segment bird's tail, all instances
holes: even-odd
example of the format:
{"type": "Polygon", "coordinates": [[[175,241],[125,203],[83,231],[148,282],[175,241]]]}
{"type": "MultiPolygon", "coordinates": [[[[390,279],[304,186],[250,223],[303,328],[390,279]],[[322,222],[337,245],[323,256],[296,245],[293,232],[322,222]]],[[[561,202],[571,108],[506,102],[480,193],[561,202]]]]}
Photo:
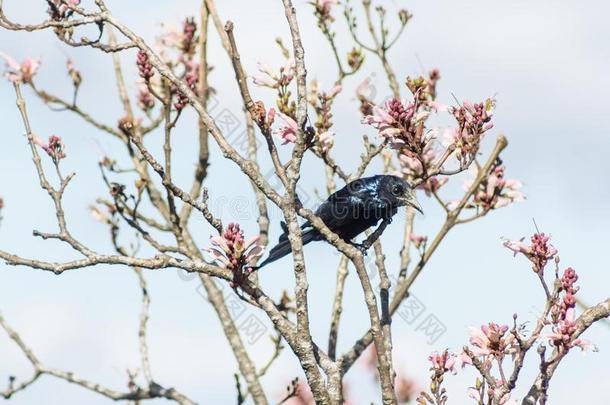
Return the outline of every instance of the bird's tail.
{"type": "MultiPolygon", "coordinates": [[[[278,244],[273,247],[270,251],[268,257],[259,265],[252,269],[257,270],[268,264],[273,262],[291,253],[291,246],[286,233],[285,233],[280,236],[278,244]]],[[[304,245],[316,239],[318,232],[314,229],[308,229],[302,233],[302,241],[303,245],[304,245]]]]}

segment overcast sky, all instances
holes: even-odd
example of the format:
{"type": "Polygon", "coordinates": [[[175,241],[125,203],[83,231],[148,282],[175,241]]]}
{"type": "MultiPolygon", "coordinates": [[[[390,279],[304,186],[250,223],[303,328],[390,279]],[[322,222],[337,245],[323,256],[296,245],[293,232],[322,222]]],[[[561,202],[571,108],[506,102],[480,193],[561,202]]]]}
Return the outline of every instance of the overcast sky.
{"type": "MultiPolygon", "coordinates": [[[[531,321],[543,303],[543,294],[526,260],[514,257],[500,245],[502,236],[517,239],[534,233],[533,217],[541,230],[551,234],[565,267],[572,266],[579,272],[580,298],[594,304],[609,296],[610,275],[607,266],[610,189],[608,185],[610,134],[607,110],[610,100],[608,4],[604,2],[532,1],[386,1],[390,14],[405,6],[415,15],[390,56],[400,79],[437,66],[440,70],[439,99],[449,104],[454,96],[475,101],[497,95],[495,126],[485,142],[488,151],[498,133],[506,134],[511,144],[503,155],[508,177],[522,180],[528,201],[493,213],[481,221],[453,230],[412,290],[425,309],[421,317],[435,316],[447,331],[431,345],[415,321],[410,324],[397,317],[394,323],[395,365],[425,386],[428,374],[427,355],[433,350],[458,349],[467,342],[467,327],[489,322],[510,323],[514,312],[531,321]]],[[[130,269],[104,266],[56,275],[1,264],[0,269],[0,310],[47,366],[70,370],[116,389],[125,389],[127,368],[138,368],[137,328],[140,300],[137,279],[130,269]]],[[[164,386],[174,386],[202,404],[235,403],[233,376],[236,366],[212,308],[202,297],[196,281],[171,270],[146,273],[151,293],[150,350],[154,379],[164,386]]],[[[2,155],[0,159],[0,194],[6,202],[0,232],[0,248],[22,255],[60,261],[76,256],[56,242],[33,239],[31,230],[54,231],[55,221],[50,199],[38,186],[10,83],[0,83],[2,155]]],[[[106,228],[89,217],[86,206],[105,193],[96,167],[101,151],[123,157],[123,147],[68,113],[52,113],[26,89],[25,93],[35,133],[44,138],[53,133],[63,136],[69,154],[62,166],[77,173],[64,198],[72,233],[100,251],[111,252],[106,228]]],[[[113,126],[121,115],[109,56],[95,50],[66,48],[49,33],[12,33],[1,30],[0,50],[17,58],[41,57],[43,65],[36,81],[41,88],[69,96],[69,80],[65,72],[65,57],[72,57],[84,76],[79,102],[99,119],[113,126]]],[[[259,60],[275,67],[283,60],[273,41],[278,35],[288,43],[288,31],[280,1],[218,0],[219,14],[236,22],[236,36],[247,72],[254,73],[259,60]]],[[[575,350],[562,364],[549,390],[551,404],[610,403],[607,379],[610,356],[610,328],[597,324],[584,336],[598,345],[600,352],[583,356],[575,350]]],[[[371,58],[359,76],[349,79],[335,106],[336,158],[352,169],[359,158],[361,134],[375,134],[360,124],[353,90],[364,77],[371,77],[381,100],[389,93],[379,65],[371,58]]],[[[250,235],[257,229],[249,185],[213,146],[208,185],[213,203],[225,222],[239,220],[250,235]]],[[[337,257],[328,245],[320,243],[306,247],[313,338],[326,347],[337,257]]],[[[108,8],[150,42],[161,31],[160,22],[179,24],[184,17],[198,14],[197,0],[107,0],[108,8]]],[[[330,86],[336,72],[331,52],[315,24],[307,1],[295,0],[304,41],[309,77],[330,86]]],[[[80,388],[45,377],[11,401],[15,404],[105,404],[109,402],[80,388]]],[[[216,114],[228,110],[241,120],[241,105],[230,65],[212,30],[209,59],[215,68],[209,79],[218,92],[216,114]]],[[[356,276],[350,272],[338,351],[346,350],[367,328],[368,318],[356,276]]],[[[181,118],[175,137],[176,181],[186,185],[194,167],[196,122],[191,111],[181,118]]],[[[31,367],[13,343],[0,332],[0,383],[10,375],[27,378],[31,367]]],[[[295,357],[286,352],[263,380],[273,402],[282,394],[282,385],[298,375],[295,357]]],[[[293,288],[288,258],[265,269],[260,275],[264,288],[277,298],[283,288],[293,288]]],[[[44,1],[5,0],[6,14],[24,23],[44,19],[44,1]]],[[[346,377],[358,404],[370,403],[377,394],[358,365],[346,377]]],[[[433,235],[443,220],[441,209],[421,195],[426,215],[416,219],[417,234],[433,235]]],[[[383,236],[389,269],[397,269],[402,213],[383,236]]],[[[447,379],[451,404],[469,404],[464,387],[474,384],[474,374],[466,372],[447,379]]],[[[302,176],[302,191],[315,203],[315,189],[324,190],[322,172],[317,165],[302,176]]],[[[272,344],[266,336],[248,346],[259,366],[269,357],[272,344]]],[[[192,232],[205,248],[211,229],[197,217],[192,232]]],[[[134,53],[125,53],[124,60],[132,91],[136,89],[134,53]]],[[[248,307],[237,319],[238,324],[252,316],[264,321],[264,314],[248,307]]],[[[532,362],[522,377],[521,396],[536,369],[532,362]]],[[[271,92],[256,88],[255,97],[271,102],[271,92]]],[[[271,230],[272,241],[279,235],[277,210],[271,230]]],[[[345,29],[339,10],[335,11],[341,30],[345,29]]],[[[459,184],[445,195],[457,197],[459,184]]],[[[158,135],[152,135],[151,147],[158,147],[158,135]]],[[[308,158],[304,167],[314,167],[308,158]]]]}

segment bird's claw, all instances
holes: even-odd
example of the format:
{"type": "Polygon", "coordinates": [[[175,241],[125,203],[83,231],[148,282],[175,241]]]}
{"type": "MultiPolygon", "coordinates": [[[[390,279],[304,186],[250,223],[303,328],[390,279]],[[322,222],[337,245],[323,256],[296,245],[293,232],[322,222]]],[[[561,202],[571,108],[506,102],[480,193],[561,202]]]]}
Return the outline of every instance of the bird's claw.
{"type": "Polygon", "coordinates": [[[362,254],[366,256],[368,254],[368,250],[370,246],[368,246],[363,243],[352,243],[352,247],[353,246],[359,250],[360,250],[362,254]]]}

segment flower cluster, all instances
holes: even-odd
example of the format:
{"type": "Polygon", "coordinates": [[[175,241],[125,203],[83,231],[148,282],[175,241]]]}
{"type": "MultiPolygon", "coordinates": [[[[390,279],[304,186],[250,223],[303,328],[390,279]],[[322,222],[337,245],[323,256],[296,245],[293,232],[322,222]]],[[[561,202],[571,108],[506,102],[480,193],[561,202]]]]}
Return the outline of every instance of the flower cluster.
{"type": "Polygon", "coordinates": [[[372,114],[365,116],[362,120],[363,123],[372,126],[379,130],[379,135],[388,140],[391,146],[396,149],[400,149],[402,153],[410,157],[415,157],[423,152],[426,145],[431,138],[424,133],[424,123],[429,114],[427,111],[418,111],[418,106],[414,103],[408,103],[396,98],[392,98],[385,103],[383,107],[377,106],[373,107],[372,114]]]}
{"type": "Polygon", "coordinates": [[[573,336],[577,329],[577,326],[575,318],[575,312],[574,308],[571,308],[566,311],[565,318],[557,322],[553,327],[551,333],[547,334],[549,341],[553,346],[561,348],[564,350],[569,350],[570,348],[577,347],[584,351],[591,350],[596,351],[597,349],[594,344],[587,340],[579,338],[574,340],[573,336]]]}
{"type": "Polygon", "coordinates": [[[446,390],[442,385],[444,379],[444,375],[448,372],[456,374],[459,361],[456,355],[451,353],[447,350],[445,350],[441,353],[434,351],[428,358],[431,364],[430,371],[432,371],[430,386],[430,393],[422,391],[416,400],[419,405],[435,404],[436,405],[443,405],[447,402],[448,398],[446,394],[446,390]]]}
{"type": "Polygon", "coordinates": [[[330,23],[334,21],[334,19],[331,14],[332,8],[338,4],[338,0],[316,0],[310,3],[315,9],[314,14],[316,15],[319,24],[323,24],[330,23]]]}
{"type": "Polygon", "coordinates": [[[150,81],[150,80],[154,75],[154,69],[149,59],[148,55],[144,50],[140,50],[137,55],[136,63],[138,68],[140,77],[146,82],[150,81]]]}
{"type": "Polygon", "coordinates": [[[80,4],[80,0],[46,0],[49,7],[47,11],[50,16],[52,20],[60,20],[68,18],[73,14],[73,12],[70,7],[73,6],[77,6],[80,4]]]}
{"type": "Polygon", "coordinates": [[[578,279],[578,275],[574,269],[569,266],[564,272],[560,280],[561,286],[561,293],[553,309],[551,314],[553,325],[551,333],[546,335],[552,345],[556,347],[561,347],[567,350],[578,345],[582,350],[595,349],[594,345],[589,341],[582,339],[573,339],[573,335],[577,328],[575,318],[576,294],[579,288],[574,285],[578,279]]]}
{"type": "Polygon", "coordinates": [[[60,160],[66,157],[65,148],[62,140],[59,136],[55,135],[51,135],[46,143],[40,139],[36,137],[33,141],[38,145],[50,156],[54,163],[55,164],[59,164],[60,160]]]}
{"type": "Polygon", "coordinates": [[[348,52],[347,56],[347,60],[348,66],[352,69],[352,73],[358,70],[362,65],[364,61],[364,55],[362,51],[362,50],[356,48],[352,48],[352,50],[348,52]]]}
{"type": "MultiPolygon", "coordinates": [[[[472,204],[469,205],[469,208],[481,208],[484,212],[505,207],[513,203],[525,200],[525,194],[520,191],[522,184],[520,181],[513,179],[505,179],[505,166],[497,163],[487,178],[482,181],[478,190],[474,193],[472,204]]],[[[470,179],[465,182],[465,188],[469,188],[472,185],[473,179],[470,179]]]]}
{"type": "Polygon", "coordinates": [[[275,120],[276,112],[274,108],[270,108],[268,113],[263,102],[259,100],[254,103],[254,109],[253,118],[256,123],[263,132],[265,134],[271,134],[271,128],[275,120]]]}
{"type": "Polygon", "coordinates": [[[413,242],[414,245],[416,249],[421,250],[425,250],[425,247],[428,241],[428,237],[424,235],[417,235],[412,233],[409,238],[411,242],[413,242]]]}
{"type": "Polygon", "coordinates": [[[179,59],[189,60],[192,59],[196,50],[197,36],[196,34],[197,26],[193,17],[187,17],[182,23],[182,28],[172,24],[161,23],[164,32],[156,38],[158,46],[161,48],[160,53],[163,59],[167,57],[166,50],[172,50],[177,51],[179,55],[179,59]]]}
{"type": "MultiPolygon", "coordinates": [[[[178,76],[185,81],[188,88],[196,94],[198,94],[199,71],[199,65],[196,61],[195,57],[197,50],[197,25],[193,17],[188,17],[183,22],[180,28],[173,25],[163,25],[164,29],[164,33],[157,37],[158,54],[162,61],[178,76]]],[[[171,97],[176,99],[172,100],[174,108],[179,111],[183,110],[190,102],[188,96],[180,90],[172,83],[169,87],[171,97]]],[[[154,69],[148,58],[143,58],[137,62],[140,71],[140,75],[148,85],[148,82],[154,74],[154,69]]],[[[158,86],[162,90],[157,90],[156,86],[150,91],[155,90],[152,94],[166,93],[166,86],[158,86]]],[[[153,105],[149,100],[140,100],[140,105],[147,106],[153,105]]],[[[142,96],[148,99],[148,94],[143,93],[142,96]]],[[[213,69],[208,66],[209,70],[213,69]]]]}
{"type": "Polygon", "coordinates": [[[574,285],[578,279],[578,276],[576,272],[573,268],[570,267],[565,270],[561,280],[562,291],[565,293],[561,302],[560,307],[560,319],[565,319],[567,311],[575,307],[576,300],[575,295],[579,288],[574,285]]]}
{"type": "MultiPolygon", "coordinates": [[[[515,355],[520,349],[519,343],[515,335],[515,331],[509,331],[508,325],[499,325],[495,323],[490,323],[479,328],[471,327],[469,341],[472,347],[468,348],[464,348],[464,353],[461,354],[462,366],[468,364],[473,365],[473,357],[479,357],[481,362],[480,366],[490,375],[493,367],[493,360],[496,360],[501,370],[501,365],[506,355],[515,355]]],[[[492,377],[495,380],[496,388],[487,387],[478,379],[475,387],[468,388],[468,395],[479,403],[487,403],[484,399],[486,395],[490,400],[500,395],[499,404],[516,404],[516,401],[510,399],[510,392],[501,393],[502,387],[505,380],[492,377]]]]}
{"type": "Polygon", "coordinates": [[[431,363],[431,367],[430,370],[436,373],[441,374],[448,372],[455,374],[457,371],[456,366],[457,364],[455,355],[449,353],[448,350],[445,350],[441,353],[436,351],[432,352],[428,359],[431,363]]]}
{"type": "Polygon", "coordinates": [[[437,84],[440,79],[440,71],[437,69],[433,69],[428,74],[428,78],[421,76],[415,78],[407,77],[406,82],[406,86],[419,101],[421,103],[434,110],[439,110],[439,104],[435,102],[436,98],[437,90],[436,91],[437,84]]]}
{"type": "Polygon", "coordinates": [[[532,263],[534,272],[541,274],[549,261],[553,259],[557,253],[557,249],[550,244],[550,236],[540,232],[535,234],[531,238],[531,245],[524,244],[523,240],[515,241],[506,240],[503,245],[514,252],[515,254],[521,253],[527,257],[532,263]]]}
{"type": "Polygon", "coordinates": [[[138,106],[145,112],[149,111],[153,108],[155,104],[155,100],[147,85],[143,83],[139,85],[137,98],[138,102],[138,106]]]}
{"type": "Polygon", "coordinates": [[[430,196],[441,188],[448,181],[448,177],[444,176],[435,176],[429,177],[427,174],[433,169],[439,158],[438,154],[433,143],[429,141],[426,145],[421,155],[415,157],[399,152],[398,156],[398,160],[400,164],[401,175],[410,182],[421,181],[418,188],[423,189],[428,197],[430,196]]]}
{"type": "Polygon", "coordinates": [[[207,251],[217,263],[235,272],[239,272],[253,260],[261,256],[263,253],[264,248],[258,244],[260,236],[258,235],[245,240],[243,231],[238,224],[230,223],[222,235],[210,237],[212,243],[215,247],[208,248],[207,251]]]}
{"type": "Polygon", "coordinates": [[[22,63],[19,63],[9,56],[1,52],[0,53],[0,58],[4,59],[6,65],[6,69],[4,75],[11,83],[32,83],[32,80],[38,71],[40,66],[40,61],[32,58],[25,58],[22,63]]]}
{"type": "Polygon", "coordinates": [[[197,26],[193,17],[190,18],[186,18],[183,24],[183,29],[181,41],[181,48],[182,52],[186,55],[193,55],[195,51],[196,39],[196,34],[197,26]]]}
{"type": "Polygon", "coordinates": [[[315,110],[317,118],[314,125],[317,130],[316,142],[321,151],[325,153],[334,145],[334,132],[330,131],[333,125],[332,120],[333,114],[332,116],[331,110],[332,104],[337,95],[341,92],[342,88],[340,84],[335,85],[329,92],[319,91],[318,86],[318,82],[314,81],[310,87],[311,90],[308,98],[309,102],[315,110]]]}
{"type": "Polygon", "coordinates": [[[295,76],[295,63],[293,58],[289,58],[284,66],[280,67],[279,72],[276,72],[266,65],[259,62],[258,66],[259,74],[253,77],[253,81],[255,85],[276,89],[288,86],[295,76]]]}
{"type": "MultiPolygon", "coordinates": [[[[277,112],[277,113],[284,123],[284,124],[279,130],[275,131],[276,135],[282,140],[282,144],[295,143],[297,139],[298,131],[298,125],[294,119],[287,115],[281,112],[277,112]]],[[[276,113],[272,107],[269,112],[272,118],[276,113]]]]}
{"type": "Polygon", "coordinates": [[[463,167],[469,164],[475,157],[479,149],[481,140],[485,133],[493,127],[491,120],[495,106],[495,98],[489,98],[484,102],[473,104],[466,101],[459,107],[452,107],[448,110],[455,118],[459,126],[453,130],[450,136],[450,141],[454,145],[456,157],[463,167]]]}
{"type": "MultiPolygon", "coordinates": [[[[197,88],[199,77],[199,65],[192,61],[186,61],[185,64],[186,73],[185,71],[184,79],[187,85],[193,92],[197,93],[197,88]]],[[[177,94],[177,100],[173,106],[178,110],[184,109],[183,108],[190,103],[189,102],[188,98],[185,94],[178,90],[176,90],[177,94]]]]}
{"type": "Polygon", "coordinates": [[[500,360],[507,354],[513,354],[517,352],[518,348],[518,344],[514,335],[510,333],[508,325],[499,325],[491,322],[487,325],[483,325],[479,328],[471,327],[469,341],[472,346],[472,353],[477,356],[485,357],[486,361],[492,358],[496,358],[500,360]]]}
{"type": "MultiPolygon", "coordinates": [[[[258,63],[259,74],[252,77],[254,84],[258,86],[270,88],[277,91],[276,105],[279,112],[291,117],[296,116],[296,101],[291,98],[292,94],[289,87],[296,74],[294,57],[287,57],[286,64],[278,69],[280,71],[275,71],[265,64],[258,63]]],[[[283,46],[280,41],[281,48],[283,46]]]]}

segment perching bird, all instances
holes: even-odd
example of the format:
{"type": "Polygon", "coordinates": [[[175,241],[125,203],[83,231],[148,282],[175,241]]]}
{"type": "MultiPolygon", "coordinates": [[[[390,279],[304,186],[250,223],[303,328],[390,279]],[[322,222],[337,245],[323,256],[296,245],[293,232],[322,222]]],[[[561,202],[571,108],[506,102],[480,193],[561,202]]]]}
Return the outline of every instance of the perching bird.
{"type": "MultiPolygon", "coordinates": [[[[351,240],[371,227],[376,225],[380,220],[391,220],[392,216],[396,214],[398,208],[402,206],[410,206],[421,212],[421,208],[409,183],[399,177],[390,175],[377,175],[372,177],[362,178],[351,182],[343,188],[329,196],[327,200],[319,206],[315,213],[324,222],[328,228],[339,235],[345,241],[352,244],[351,240]]],[[[280,236],[278,244],[272,248],[267,258],[256,269],[260,268],[283,257],[291,252],[291,247],[287,234],[286,223],[281,223],[284,233],[280,236]]],[[[323,236],[308,221],[301,225],[303,246],[311,241],[322,240],[323,236]]]]}

